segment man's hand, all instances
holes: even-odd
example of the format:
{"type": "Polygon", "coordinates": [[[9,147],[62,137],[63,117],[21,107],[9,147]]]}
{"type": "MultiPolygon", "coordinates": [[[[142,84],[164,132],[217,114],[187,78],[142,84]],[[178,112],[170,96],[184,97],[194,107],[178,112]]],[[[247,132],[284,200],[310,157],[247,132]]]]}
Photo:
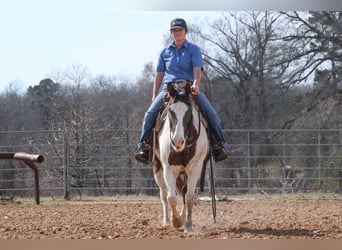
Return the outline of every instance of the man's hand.
{"type": "Polygon", "coordinates": [[[200,93],[199,86],[198,86],[194,84],[191,86],[192,95],[193,94],[194,95],[198,95],[200,93]]]}

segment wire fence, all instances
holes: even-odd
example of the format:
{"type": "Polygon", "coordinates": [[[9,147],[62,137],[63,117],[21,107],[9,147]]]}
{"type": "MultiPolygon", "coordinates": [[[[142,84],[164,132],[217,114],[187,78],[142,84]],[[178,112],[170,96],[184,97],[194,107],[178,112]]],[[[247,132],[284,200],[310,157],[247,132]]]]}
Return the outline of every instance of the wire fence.
{"type": "MultiPolygon", "coordinates": [[[[65,130],[47,131],[0,131],[0,152],[23,152],[44,155],[44,163],[38,164],[39,174],[40,192],[42,196],[57,196],[81,195],[100,196],[123,195],[159,195],[159,190],[153,178],[153,173],[151,165],[145,165],[137,162],[134,158],[134,150],[140,134],[140,130],[125,129],[127,130],[85,130],[69,131],[65,130]]],[[[313,192],[342,192],[342,129],[334,129],[256,130],[235,130],[223,129],[230,146],[229,158],[222,162],[214,163],[214,174],[216,194],[225,196],[243,194],[271,194],[313,192]]],[[[0,160],[0,196],[32,196],[34,188],[34,181],[32,171],[19,161],[0,160]]],[[[205,192],[209,190],[209,178],[206,176],[205,192]]]]}

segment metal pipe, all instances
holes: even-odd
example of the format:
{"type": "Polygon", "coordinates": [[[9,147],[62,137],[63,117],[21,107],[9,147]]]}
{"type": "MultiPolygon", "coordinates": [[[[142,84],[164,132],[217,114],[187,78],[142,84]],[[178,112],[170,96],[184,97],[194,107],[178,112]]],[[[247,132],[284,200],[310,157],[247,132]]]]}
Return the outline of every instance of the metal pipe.
{"type": "Polygon", "coordinates": [[[0,159],[8,159],[21,160],[33,170],[34,174],[34,180],[35,186],[34,184],[35,194],[35,200],[36,204],[40,204],[40,200],[39,181],[39,174],[38,169],[34,162],[42,163],[44,161],[44,157],[41,155],[22,153],[24,152],[16,152],[18,153],[12,152],[0,152],[0,159]]]}
{"type": "Polygon", "coordinates": [[[7,159],[24,160],[29,160],[33,162],[36,162],[41,163],[44,161],[44,157],[41,155],[33,154],[29,154],[21,152],[6,152],[4,153],[0,152],[0,159],[7,159]]]}

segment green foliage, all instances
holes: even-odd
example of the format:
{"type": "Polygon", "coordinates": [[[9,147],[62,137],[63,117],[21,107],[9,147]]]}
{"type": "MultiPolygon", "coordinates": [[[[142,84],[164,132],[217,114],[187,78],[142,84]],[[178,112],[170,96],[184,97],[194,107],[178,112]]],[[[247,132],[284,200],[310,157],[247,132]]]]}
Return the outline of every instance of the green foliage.
{"type": "Polygon", "coordinates": [[[318,69],[315,71],[314,82],[322,82],[327,80],[330,73],[330,71],[326,69],[321,69],[323,70],[318,69]]]}

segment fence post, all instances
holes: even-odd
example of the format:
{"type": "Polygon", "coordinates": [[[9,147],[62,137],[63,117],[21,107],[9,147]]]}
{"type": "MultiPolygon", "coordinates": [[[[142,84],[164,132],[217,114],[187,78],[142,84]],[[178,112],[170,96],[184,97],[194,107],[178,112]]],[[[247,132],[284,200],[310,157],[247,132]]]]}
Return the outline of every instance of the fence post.
{"type": "Polygon", "coordinates": [[[70,199],[69,192],[69,172],[68,174],[69,166],[69,146],[68,133],[69,132],[65,131],[63,133],[63,172],[64,182],[63,180],[64,186],[64,198],[65,200],[69,200],[70,199]]]}
{"type": "Polygon", "coordinates": [[[247,130],[247,159],[248,163],[247,161],[248,167],[247,165],[248,169],[248,192],[251,192],[251,173],[250,158],[251,158],[250,149],[251,145],[250,144],[250,132],[251,131],[247,130]]]}
{"type": "Polygon", "coordinates": [[[283,179],[284,181],[281,180],[282,186],[283,184],[282,191],[284,193],[286,193],[288,188],[288,183],[286,171],[287,171],[287,167],[286,150],[286,139],[285,130],[283,130],[282,133],[282,151],[283,165],[282,175],[281,179],[283,179]]]}
{"type": "Polygon", "coordinates": [[[321,134],[319,129],[317,136],[317,140],[318,140],[317,145],[318,149],[317,147],[318,163],[318,181],[320,189],[321,187],[321,134]]]}
{"type": "Polygon", "coordinates": [[[283,178],[285,178],[285,168],[287,164],[286,159],[286,136],[284,131],[282,132],[283,136],[283,148],[282,146],[283,150],[283,178]]]}

